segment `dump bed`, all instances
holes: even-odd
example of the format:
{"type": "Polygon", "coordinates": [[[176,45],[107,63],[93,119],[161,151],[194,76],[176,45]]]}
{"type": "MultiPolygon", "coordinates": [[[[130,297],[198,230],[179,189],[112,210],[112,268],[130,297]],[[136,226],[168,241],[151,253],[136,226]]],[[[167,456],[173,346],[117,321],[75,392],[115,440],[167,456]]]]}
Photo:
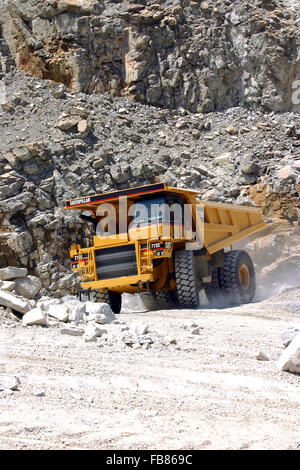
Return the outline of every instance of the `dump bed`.
{"type": "Polygon", "coordinates": [[[211,254],[264,228],[266,225],[263,220],[261,210],[255,207],[234,205],[207,201],[198,201],[202,206],[204,210],[204,217],[203,242],[204,246],[211,254]]]}
{"type": "Polygon", "coordinates": [[[214,253],[264,228],[266,225],[263,220],[261,210],[257,207],[233,205],[201,200],[199,191],[170,187],[163,183],[158,183],[149,185],[121,190],[117,191],[74,199],[66,202],[66,209],[89,210],[95,216],[97,208],[100,204],[109,202],[116,203],[119,199],[125,197],[134,201],[153,194],[159,196],[167,193],[179,196],[185,204],[189,204],[192,208],[193,215],[195,220],[196,214],[200,214],[201,221],[199,235],[204,246],[210,254],[214,253]]]}

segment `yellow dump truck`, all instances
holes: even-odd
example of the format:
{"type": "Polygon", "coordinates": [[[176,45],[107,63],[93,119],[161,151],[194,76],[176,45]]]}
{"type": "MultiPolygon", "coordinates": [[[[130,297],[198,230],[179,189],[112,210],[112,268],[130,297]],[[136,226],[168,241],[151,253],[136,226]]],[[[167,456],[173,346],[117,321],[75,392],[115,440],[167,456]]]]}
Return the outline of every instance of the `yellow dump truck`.
{"type": "Polygon", "coordinates": [[[98,300],[109,304],[115,313],[121,312],[121,293],[139,293],[145,299],[154,299],[161,308],[171,307],[196,308],[200,306],[200,290],[204,289],[209,300],[222,296],[234,303],[251,302],[255,293],[255,274],[252,260],[245,251],[232,250],[231,244],[265,227],[260,208],[219,203],[200,200],[200,193],[192,190],[170,187],[163,183],[158,183],[145,186],[125,189],[117,191],[74,199],[66,202],[66,209],[81,211],[81,217],[93,227],[93,239],[91,246],[83,247],[76,243],[72,245],[70,253],[72,270],[80,272],[82,288],[97,291],[98,300]]]}

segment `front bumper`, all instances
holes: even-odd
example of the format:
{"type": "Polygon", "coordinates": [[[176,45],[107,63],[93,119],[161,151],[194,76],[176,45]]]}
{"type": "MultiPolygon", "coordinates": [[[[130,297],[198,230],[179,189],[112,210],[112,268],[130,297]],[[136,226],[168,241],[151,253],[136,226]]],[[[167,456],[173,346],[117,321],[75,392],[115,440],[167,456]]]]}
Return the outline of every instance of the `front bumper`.
{"type": "Polygon", "coordinates": [[[83,289],[93,289],[91,290],[100,289],[112,289],[124,287],[136,286],[136,285],[148,282],[153,282],[153,276],[150,272],[150,274],[137,275],[133,276],[129,276],[121,277],[113,279],[108,279],[101,281],[82,282],[81,285],[83,289]]]}

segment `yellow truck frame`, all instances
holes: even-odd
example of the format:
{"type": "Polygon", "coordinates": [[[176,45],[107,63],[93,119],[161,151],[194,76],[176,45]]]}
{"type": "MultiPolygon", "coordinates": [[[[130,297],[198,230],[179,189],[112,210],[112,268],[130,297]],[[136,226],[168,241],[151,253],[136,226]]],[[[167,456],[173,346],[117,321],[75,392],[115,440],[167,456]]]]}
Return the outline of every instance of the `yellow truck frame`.
{"type": "Polygon", "coordinates": [[[94,233],[92,246],[82,247],[76,243],[72,245],[70,253],[72,270],[80,273],[82,288],[97,291],[98,300],[109,303],[116,314],[121,310],[121,293],[141,293],[146,292],[156,300],[161,307],[176,306],[191,308],[199,307],[200,303],[199,291],[204,288],[208,298],[212,300],[221,295],[234,302],[251,302],[255,293],[255,274],[252,261],[246,252],[231,249],[232,244],[264,228],[265,225],[260,208],[225,204],[200,200],[198,191],[170,187],[163,183],[125,189],[117,191],[73,199],[66,202],[66,209],[71,210],[88,211],[95,226],[102,221],[104,216],[99,214],[99,208],[104,209],[108,203],[115,209],[117,228],[113,234],[94,233]],[[165,222],[159,219],[155,222],[140,226],[132,225],[128,209],[137,204],[172,197],[184,207],[190,215],[191,224],[186,228],[183,223],[165,222]],[[126,200],[125,228],[120,228],[120,221],[126,200]],[[227,247],[230,251],[224,252],[227,247]]]}

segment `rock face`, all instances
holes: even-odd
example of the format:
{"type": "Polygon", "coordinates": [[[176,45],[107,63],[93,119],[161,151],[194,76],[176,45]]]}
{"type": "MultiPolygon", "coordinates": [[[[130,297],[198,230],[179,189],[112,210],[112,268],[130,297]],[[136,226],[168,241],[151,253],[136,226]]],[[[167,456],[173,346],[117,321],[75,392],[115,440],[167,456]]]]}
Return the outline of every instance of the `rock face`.
{"type": "Polygon", "coordinates": [[[2,5],[0,12],[3,34],[18,67],[22,70],[43,79],[49,79],[62,83],[75,90],[91,93],[106,92],[113,96],[127,96],[141,102],[171,108],[181,106],[194,112],[207,112],[240,105],[255,106],[260,105],[277,112],[299,110],[299,104],[293,103],[293,83],[300,79],[299,30],[297,26],[297,1],[288,3],[281,0],[257,0],[249,4],[241,0],[233,2],[219,1],[192,2],[185,0],[166,0],[155,3],[148,1],[130,2],[86,0],[61,1],[9,0],[2,5]]]}

